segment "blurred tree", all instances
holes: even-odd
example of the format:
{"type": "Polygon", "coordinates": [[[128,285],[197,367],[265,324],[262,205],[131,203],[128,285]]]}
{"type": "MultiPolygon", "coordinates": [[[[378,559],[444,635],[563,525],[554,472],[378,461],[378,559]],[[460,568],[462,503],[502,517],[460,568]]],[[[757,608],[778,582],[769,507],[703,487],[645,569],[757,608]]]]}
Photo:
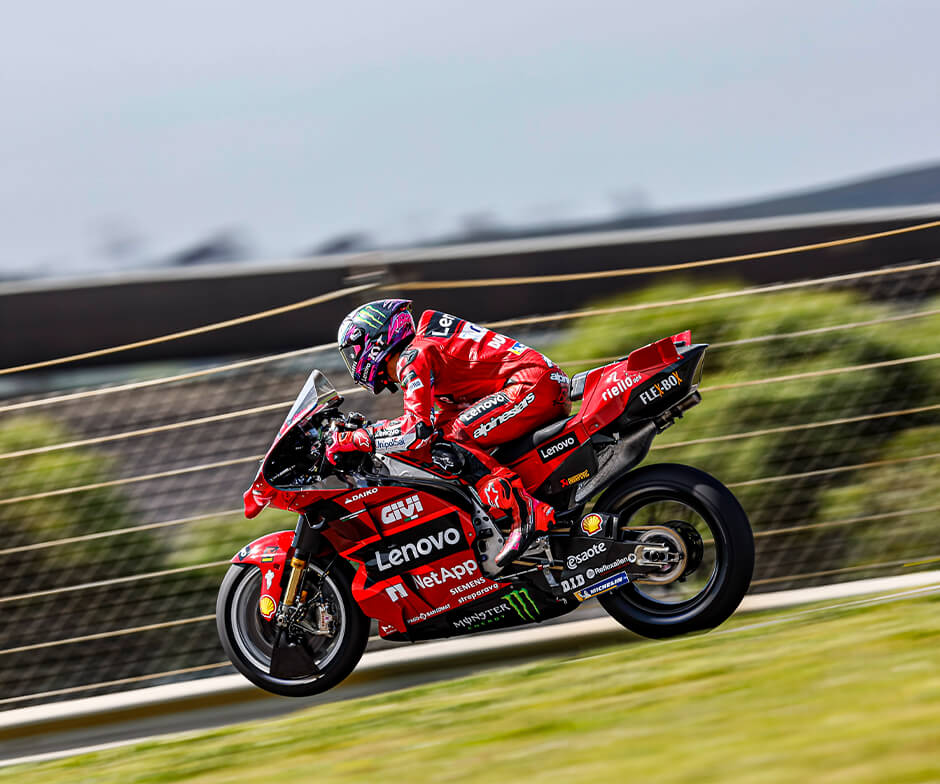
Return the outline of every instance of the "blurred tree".
{"type": "Polygon", "coordinates": [[[144,251],[144,240],[142,235],[128,219],[116,217],[112,217],[101,221],[94,227],[96,253],[107,260],[110,265],[125,268],[142,264],[144,251]]]}
{"type": "Polygon", "coordinates": [[[462,216],[460,220],[461,232],[457,239],[464,241],[480,241],[503,235],[504,228],[494,213],[487,211],[477,211],[462,216]]]}
{"type": "Polygon", "coordinates": [[[615,217],[634,217],[646,215],[652,212],[651,200],[647,191],[639,185],[613,191],[610,195],[610,200],[613,204],[615,217]]]}
{"type": "Polygon", "coordinates": [[[169,257],[165,263],[174,266],[189,266],[203,264],[240,261],[249,256],[249,249],[243,238],[235,230],[224,230],[192,246],[169,257]]]}
{"type": "MultiPolygon", "coordinates": [[[[46,491],[101,483],[115,477],[115,467],[105,454],[89,449],[72,448],[10,458],[0,461],[0,498],[8,499],[36,496],[26,500],[0,505],[0,539],[7,548],[84,535],[133,525],[133,516],[120,492],[112,487],[99,487],[67,494],[45,495],[46,491]]],[[[4,595],[123,575],[159,566],[165,558],[165,551],[151,533],[137,533],[0,555],[0,570],[4,575],[4,595]]],[[[49,418],[30,416],[10,419],[0,423],[0,453],[12,453],[70,441],[69,433],[49,418]]]]}
{"type": "Polygon", "coordinates": [[[369,234],[362,231],[352,231],[342,233],[328,239],[316,246],[308,253],[303,255],[326,255],[364,251],[375,246],[369,234]]]}
{"type": "MultiPolygon", "coordinates": [[[[644,344],[690,327],[694,341],[714,344],[705,359],[703,404],[656,442],[658,448],[665,444],[916,408],[940,399],[940,362],[920,362],[750,386],[734,386],[736,382],[876,363],[935,352],[935,336],[940,333],[940,316],[874,324],[870,327],[782,337],[790,333],[871,320],[896,313],[891,306],[869,302],[856,292],[847,290],[788,293],[676,305],[589,318],[578,322],[566,338],[549,349],[560,362],[583,357],[593,361],[565,367],[571,373],[622,355],[644,344]]],[[[936,461],[882,469],[838,472],[827,471],[902,455],[911,457],[932,452],[923,428],[940,422],[938,411],[910,415],[866,419],[818,428],[786,430],[738,440],[715,441],[651,452],[648,462],[681,462],[697,465],[728,484],[819,471],[828,473],[742,486],[735,489],[756,531],[764,532],[865,513],[865,508],[882,508],[873,496],[883,497],[876,487],[889,486],[894,476],[905,476],[902,494],[910,507],[929,502],[936,461]]],[[[803,533],[758,540],[760,577],[832,569],[866,560],[876,562],[881,554],[873,538],[855,539],[853,529],[835,527],[811,540],[803,533]]],[[[595,305],[607,307],[679,300],[741,286],[733,282],[698,285],[674,282],[603,300],[595,305]]],[[[936,300],[918,305],[928,311],[940,305],[936,300]]],[[[892,554],[902,551],[905,542],[898,540],[892,554]]]]}

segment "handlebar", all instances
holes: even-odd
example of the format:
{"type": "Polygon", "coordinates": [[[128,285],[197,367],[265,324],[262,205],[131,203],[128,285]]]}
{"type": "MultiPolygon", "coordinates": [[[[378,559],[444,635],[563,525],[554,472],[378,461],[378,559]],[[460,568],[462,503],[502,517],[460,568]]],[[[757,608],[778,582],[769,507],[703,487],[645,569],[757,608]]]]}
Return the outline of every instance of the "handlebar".
{"type": "MultiPolygon", "coordinates": [[[[338,416],[332,417],[329,422],[329,428],[321,437],[325,454],[326,432],[331,434],[341,431],[353,431],[361,428],[370,423],[364,415],[358,412],[350,412],[346,414],[337,411],[338,416]]],[[[345,473],[356,472],[360,471],[366,459],[371,458],[370,454],[363,452],[352,452],[335,455],[337,462],[331,466],[345,473]]],[[[323,465],[328,464],[324,453],[323,465]]]]}

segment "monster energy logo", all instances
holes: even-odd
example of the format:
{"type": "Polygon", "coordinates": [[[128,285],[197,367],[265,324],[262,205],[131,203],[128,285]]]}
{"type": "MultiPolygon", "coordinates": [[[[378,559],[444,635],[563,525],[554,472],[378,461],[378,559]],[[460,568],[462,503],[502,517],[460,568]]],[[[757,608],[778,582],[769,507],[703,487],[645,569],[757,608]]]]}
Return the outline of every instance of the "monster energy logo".
{"type": "Polygon", "coordinates": [[[522,620],[535,620],[540,611],[525,588],[515,590],[506,595],[505,598],[511,607],[522,620]]]}
{"type": "Polygon", "coordinates": [[[360,321],[369,326],[376,327],[381,327],[383,322],[383,313],[372,306],[367,305],[362,307],[355,320],[360,321]]]}
{"type": "Polygon", "coordinates": [[[539,614],[539,610],[526,588],[514,590],[503,597],[499,604],[477,611],[458,619],[452,621],[454,627],[458,629],[479,629],[488,625],[501,622],[512,609],[522,621],[534,621],[539,614]]]}

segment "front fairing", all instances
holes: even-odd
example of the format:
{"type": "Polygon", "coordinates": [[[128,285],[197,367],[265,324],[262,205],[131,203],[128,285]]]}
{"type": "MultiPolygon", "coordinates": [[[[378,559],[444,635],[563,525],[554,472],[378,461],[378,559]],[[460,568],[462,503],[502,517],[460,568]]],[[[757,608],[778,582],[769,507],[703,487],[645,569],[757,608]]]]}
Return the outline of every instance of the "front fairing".
{"type": "Polygon", "coordinates": [[[253,518],[269,505],[273,504],[280,508],[291,508],[298,494],[311,483],[298,484],[296,476],[284,477],[284,467],[276,465],[277,457],[283,457],[281,448],[293,439],[306,438],[312,442],[316,440],[326,412],[337,408],[343,400],[331,383],[320,371],[315,369],[311,373],[290,409],[274,440],[265,454],[254,480],[243,496],[245,517],[253,518]]]}
{"type": "Polygon", "coordinates": [[[342,398],[325,375],[315,368],[308,377],[303,387],[291,407],[275,439],[273,446],[280,440],[291,427],[309,419],[315,414],[327,408],[334,408],[342,403],[342,398]]]}

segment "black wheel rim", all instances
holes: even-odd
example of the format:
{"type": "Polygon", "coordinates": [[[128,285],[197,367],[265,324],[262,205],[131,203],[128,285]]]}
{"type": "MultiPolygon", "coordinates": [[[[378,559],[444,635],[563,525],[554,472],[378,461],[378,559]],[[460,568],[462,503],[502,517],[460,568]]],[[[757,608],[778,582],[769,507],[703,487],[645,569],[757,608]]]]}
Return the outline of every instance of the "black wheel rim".
{"type": "Polygon", "coordinates": [[[673,620],[700,607],[710,601],[723,581],[727,572],[727,545],[725,535],[716,516],[697,499],[672,489],[645,489],[616,499],[606,511],[618,515],[618,526],[622,536],[626,535],[623,529],[632,527],[667,525],[673,521],[680,521],[693,526],[701,537],[704,546],[701,561],[697,568],[682,579],[663,585],[634,582],[611,593],[651,616],[673,620]]]}
{"type": "Polygon", "coordinates": [[[299,685],[316,681],[338,652],[347,631],[347,616],[339,588],[330,575],[323,577],[323,571],[312,563],[308,568],[307,583],[322,583],[322,597],[328,604],[335,620],[334,635],[330,637],[308,636],[305,641],[315,657],[316,664],[322,673],[296,678],[276,678],[268,674],[277,630],[276,626],[262,617],[258,609],[262,575],[261,568],[251,567],[235,587],[230,605],[229,617],[232,633],[232,641],[247,662],[271,680],[286,685],[299,685]]]}

